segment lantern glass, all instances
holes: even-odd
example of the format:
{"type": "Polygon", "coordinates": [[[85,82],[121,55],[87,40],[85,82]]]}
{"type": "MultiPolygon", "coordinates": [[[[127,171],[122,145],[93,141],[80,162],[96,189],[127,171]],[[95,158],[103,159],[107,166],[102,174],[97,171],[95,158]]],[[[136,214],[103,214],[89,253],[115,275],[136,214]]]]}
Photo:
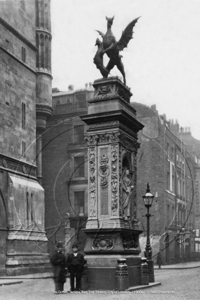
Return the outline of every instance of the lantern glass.
{"type": "Polygon", "coordinates": [[[151,207],[153,202],[154,196],[151,194],[149,184],[147,184],[147,188],[146,193],[143,197],[144,205],[147,207],[151,207]]]}

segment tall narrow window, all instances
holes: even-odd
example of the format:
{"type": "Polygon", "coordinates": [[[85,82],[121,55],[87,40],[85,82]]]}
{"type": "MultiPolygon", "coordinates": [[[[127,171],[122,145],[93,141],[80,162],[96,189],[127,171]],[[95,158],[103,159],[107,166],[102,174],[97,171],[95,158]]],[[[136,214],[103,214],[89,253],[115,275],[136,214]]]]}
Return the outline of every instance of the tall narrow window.
{"type": "Polygon", "coordinates": [[[26,144],[23,140],[22,142],[22,156],[25,156],[26,150],[26,144]]]}
{"type": "Polygon", "coordinates": [[[21,49],[21,57],[23,62],[26,62],[26,50],[23,46],[21,49]]]}
{"type": "Polygon", "coordinates": [[[74,143],[83,143],[84,141],[84,125],[74,125],[74,143]]]}
{"type": "Polygon", "coordinates": [[[22,102],[22,128],[25,129],[26,129],[26,104],[22,102]]]}
{"type": "Polygon", "coordinates": [[[30,207],[31,207],[30,216],[31,222],[35,221],[34,220],[34,217],[33,212],[34,214],[33,203],[33,193],[31,193],[30,202],[31,200],[30,207]]]}
{"type": "Polygon", "coordinates": [[[78,157],[74,157],[74,177],[84,177],[84,167],[85,163],[84,160],[84,156],[76,156],[78,157]]]}
{"type": "Polygon", "coordinates": [[[26,192],[26,213],[27,225],[29,225],[30,217],[30,211],[29,198],[29,194],[30,193],[26,192]]]}
{"type": "Polygon", "coordinates": [[[76,216],[83,216],[84,214],[84,199],[85,195],[84,191],[76,191],[78,192],[74,192],[74,211],[76,216]]]}
{"type": "Polygon", "coordinates": [[[167,204],[167,226],[169,226],[170,214],[170,206],[171,205],[167,204]]]}

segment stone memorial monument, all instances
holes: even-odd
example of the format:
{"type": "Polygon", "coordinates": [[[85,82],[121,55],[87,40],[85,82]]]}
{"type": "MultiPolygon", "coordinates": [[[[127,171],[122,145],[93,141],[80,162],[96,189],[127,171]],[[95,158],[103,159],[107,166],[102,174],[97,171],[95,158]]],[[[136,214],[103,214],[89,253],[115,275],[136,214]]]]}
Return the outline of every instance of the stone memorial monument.
{"type": "Polygon", "coordinates": [[[120,271],[119,262],[126,264],[128,286],[140,285],[141,281],[141,263],[139,239],[139,234],[142,232],[138,226],[137,219],[137,206],[136,183],[137,179],[136,156],[139,145],[137,141],[137,134],[144,126],[136,119],[136,111],[130,104],[130,100],[131,94],[130,90],[126,85],[126,81],[124,69],[119,53],[128,43],[132,36],[132,31],[138,19],[138,18],[131,22],[123,32],[120,40],[117,43],[111,31],[112,19],[107,18],[108,30],[106,34],[99,32],[103,38],[102,43],[98,38],[96,43],[98,47],[97,53],[94,58],[94,62],[104,78],[95,80],[93,85],[95,90],[93,99],[89,100],[88,114],[80,117],[88,126],[86,138],[88,146],[88,218],[85,231],[87,238],[85,249],[87,264],[88,290],[113,290],[118,289],[117,282],[116,269],[119,278],[120,271]],[[117,77],[108,77],[109,72],[116,65],[122,74],[124,79],[124,83],[117,77]],[[103,64],[103,55],[106,53],[110,60],[105,68],[103,64]]]}

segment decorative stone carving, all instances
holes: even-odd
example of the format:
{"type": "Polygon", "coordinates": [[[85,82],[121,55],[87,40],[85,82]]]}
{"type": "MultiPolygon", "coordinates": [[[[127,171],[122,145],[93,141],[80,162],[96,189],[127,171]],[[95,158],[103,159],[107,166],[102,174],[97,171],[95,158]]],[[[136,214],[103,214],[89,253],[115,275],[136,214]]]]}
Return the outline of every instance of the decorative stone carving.
{"type": "Polygon", "coordinates": [[[105,148],[100,148],[100,151],[99,156],[100,154],[99,161],[99,168],[100,186],[100,207],[101,215],[108,215],[109,211],[108,210],[108,180],[110,172],[109,165],[108,151],[108,147],[103,147],[105,148]]]}
{"type": "Polygon", "coordinates": [[[22,161],[12,158],[8,156],[2,155],[0,153],[0,167],[3,166],[1,167],[7,168],[16,172],[16,174],[21,174],[21,173],[28,174],[28,176],[36,177],[36,167],[35,165],[31,165],[22,161]],[[24,171],[25,169],[23,168],[26,168],[26,173],[24,171]]]}
{"type": "Polygon", "coordinates": [[[108,161],[109,161],[108,156],[108,149],[107,147],[105,148],[101,148],[100,151],[100,161],[99,174],[101,178],[100,183],[100,184],[102,188],[106,188],[108,185],[108,176],[110,172],[109,170],[108,161]]]}
{"type": "Polygon", "coordinates": [[[136,142],[135,140],[131,140],[124,132],[120,131],[120,137],[119,135],[120,141],[124,147],[130,149],[130,150],[134,150],[136,146],[136,142]]]}
{"type": "Polygon", "coordinates": [[[93,250],[112,250],[114,246],[114,243],[115,237],[111,236],[110,237],[102,235],[99,235],[98,237],[93,240],[93,244],[92,246],[93,250]]]}
{"type": "Polygon", "coordinates": [[[96,178],[95,173],[96,175],[95,164],[95,148],[93,147],[91,148],[89,148],[89,209],[90,209],[89,213],[89,217],[95,217],[96,215],[96,178]]]}
{"type": "Polygon", "coordinates": [[[130,99],[129,101],[130,97],[130,92],[126,90],[123,88],[119,87],[118,90],[118,95],[127,102],[129,103],[130,99]]]}
{"type": "Polygon", "coordinates": [[[85,141],[87,142],[88,146],[92,145],[96,145],[99,139],[99,135],[95,134],[90,134],[92,135],[89,135],[85,137],[85,141]]]}
{"type": "Polygon", "coordinates": [[[122,147],[120,144],[119,149],[119,216],[122,216],[122,147]]]}
{"type": "Polygon", "coordinates": [[[139,246],[138,237],[139,236],[135,236],[133,233],[132,235],[126,236],[123,237],[123,245],[125,249],[136,248],[139,246]]]}
{"type": "Polygon", "coordinates": [[[117,215],[118,205],[118,167],[117,163],[118,157],[118,145],[111,145],[111,212],[112,216],[116,216],[117,215]]]}
{"type": "Polygon", "coordinates": [[[108,128],[116,126],[119,126],[119,121],[109,121],[111,122],[107,122],[101,123],[91,124],[89,127],[89,129],[101,129],[108,128]]]}
{"type": "Polygon", "coordinates": [[[112,90],[111,86],[107,85],[103,86],[101,86],[99,87],[97,95],[103,95],[108,94],[112,92],[112,90]]]}
{"type": "Polygon", "coordinates": [[[7,160],[5,159],[3,159],[2,162],[3,167],[7,168],[8,164],[7,165],[7,160]]]}

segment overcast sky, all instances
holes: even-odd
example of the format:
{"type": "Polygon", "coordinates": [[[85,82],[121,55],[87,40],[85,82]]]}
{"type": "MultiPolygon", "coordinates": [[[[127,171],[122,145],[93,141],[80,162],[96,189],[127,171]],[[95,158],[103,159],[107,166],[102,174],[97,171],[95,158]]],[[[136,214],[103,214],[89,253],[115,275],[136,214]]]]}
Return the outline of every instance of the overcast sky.
{"type": "MultiPolygon", "coordinates": [[[[132,95],[131,102],[139,102],[150,106],[156,104],[159,114],[165,113],[168,119],[178,120],[181,127],[190,127],[194,137],[200,140],[200,0],[51,0],[52,26],[52,64],[53,86],[63,91],[67,90],[71,83],[75,89],[84,88],[86,84],[102,77],[92,61],[96,51],[95,42],[97,37],[101,38],[95,30],[99,30],[106,34],[106,17],[115,16],[112,28],[113,33],[118,41],[121,36],[122,31],[135,18],[141,16],[134,29],[134,38],[129,43],[127,48],[121,52],[127,79],[127,84],[131,89],[132,95]]],[[[114,76],[121,76],[120,72],[115,68],[110,72],[114,76]]]]}

